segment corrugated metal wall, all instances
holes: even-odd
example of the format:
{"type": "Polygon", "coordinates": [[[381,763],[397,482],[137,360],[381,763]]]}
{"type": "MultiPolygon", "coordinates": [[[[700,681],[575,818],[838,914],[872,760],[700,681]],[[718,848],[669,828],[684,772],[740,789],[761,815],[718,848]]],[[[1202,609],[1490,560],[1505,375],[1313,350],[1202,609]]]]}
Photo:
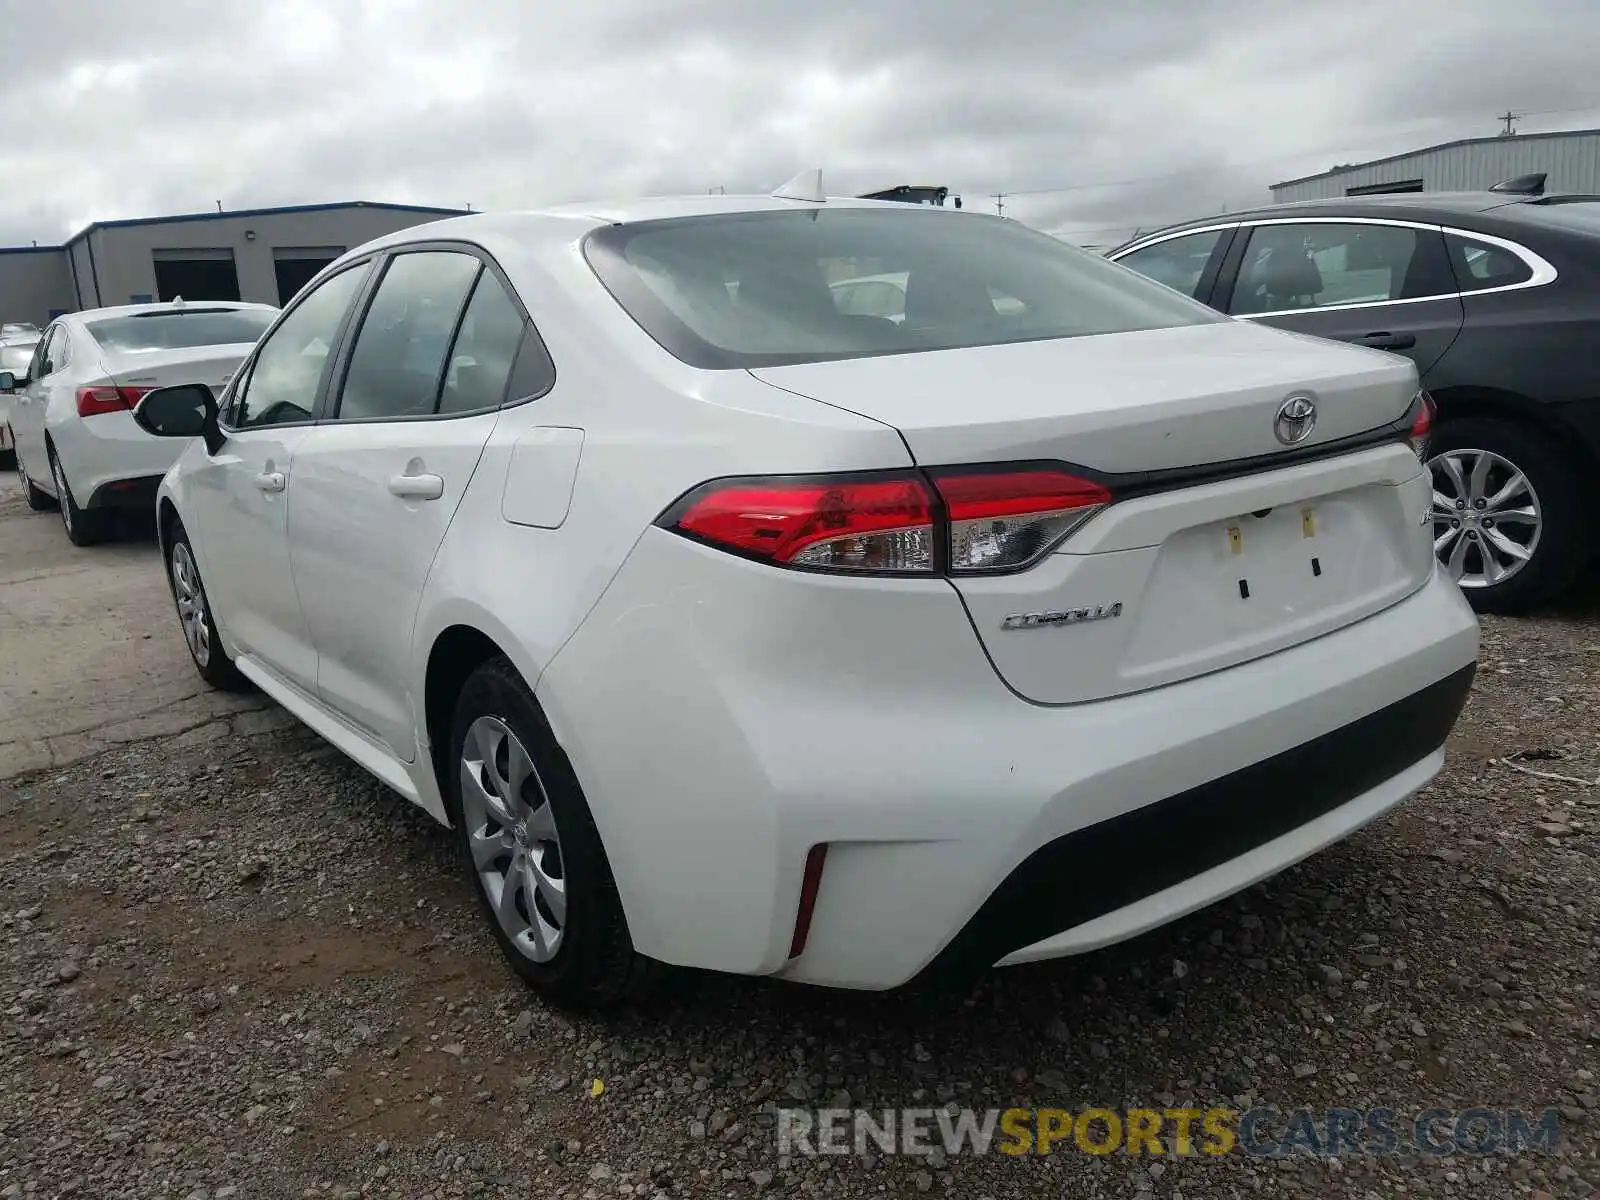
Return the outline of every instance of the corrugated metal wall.
{"type": "Polygon", "coordinates": [[[1375,164],[1357,166],[1271,189],[1275,202],[1344,197],[1350,188],[1422,179],[1427,191],[1482,190],[1511,177],[1542,171],[1548,172],[1547,191],[1600,194],[1600,130],[1554,135],[1516,135],[1423,151],[1375,164]]]}

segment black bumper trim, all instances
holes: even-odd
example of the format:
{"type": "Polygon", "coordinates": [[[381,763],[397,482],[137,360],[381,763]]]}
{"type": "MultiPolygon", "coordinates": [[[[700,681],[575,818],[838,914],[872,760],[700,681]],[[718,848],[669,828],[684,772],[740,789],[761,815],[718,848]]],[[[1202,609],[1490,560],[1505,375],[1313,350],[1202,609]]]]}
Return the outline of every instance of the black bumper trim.
{"type": "Polygon", "coordinates": [[[148,510],[153,508],[160,483],[165,476],[155,475],[116,481],[102,485],[93,492],[86,507],[90,509],[106,508],[148,510]]]}
{"type": "Polygon", "coordinates": [[[1419,762],[1445,742],[1467,699],[1476,668],[1474,663],[1406,698],[1325,735],[1193,789],[1078,830],[1043,845],[1017,866],[929,967],[929,973],[982,971],[1007,955],[1149,896],[1248,852],[1339,807],[1419,762]]]}

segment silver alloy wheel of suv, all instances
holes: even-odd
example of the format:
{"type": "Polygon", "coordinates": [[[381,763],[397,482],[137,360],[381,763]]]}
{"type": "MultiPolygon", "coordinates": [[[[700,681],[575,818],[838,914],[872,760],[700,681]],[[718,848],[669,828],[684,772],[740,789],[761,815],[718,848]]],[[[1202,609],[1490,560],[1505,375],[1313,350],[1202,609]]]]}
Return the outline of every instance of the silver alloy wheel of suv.
{"type": "Polygon", "coordinates": [[[1458,448],[1439,453],[1428,462],[1433,482],[1432,514],[1436,555],[1462,588],[1477,589],[1503,584],[1523,570],[1537,551],[1544,524],[1539,496],[1524,472],[1499,453],[1484,449],[1458,448]]]}

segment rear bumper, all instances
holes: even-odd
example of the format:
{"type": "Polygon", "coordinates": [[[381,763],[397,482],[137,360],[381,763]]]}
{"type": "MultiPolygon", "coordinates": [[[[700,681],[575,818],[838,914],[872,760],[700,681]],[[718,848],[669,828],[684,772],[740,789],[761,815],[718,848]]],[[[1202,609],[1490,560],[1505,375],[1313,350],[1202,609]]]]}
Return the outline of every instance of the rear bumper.
{"type": "MultiPolygon", "coordinates": [[[[187,444],[184,439],[155,437],[138,428],[130,412],[102,413],[88,418],[71,417],[47,429],[74,496],[88,498],[91,507],[109,499],[118,490],[112,486],[135,482],[142,488],[144,480],[161,480],[187,444]]],[[[154,487],[136,498],[154,503],[154,487]]]]}
{"type": "Polygon", "coordinates": [[[935,962],[935,967],[970,968],[1077,953],[1126,937],[1245,887],[1341,837],[1380,814],[1436,773],[1441,748],[1470,693],[1476,664],[1470,664],[1419,691],[1354,722],[1230,774],[1055,839],[1038,848],[1008,875],[935,962]]]}
{"type": "Polygon", "coordinates": [[[1237,667],[1110,700],[1054,708],[1021,701],[996,676],[954,591],[940,583],[851,580],[774,571],[650,530],[593,612],[542,675],[536,690],[596,815],[638,950],[672,963],[866,989],[896,987],[929,967],[1053,957],[1110,943],[1175,918],[1277,871],[1365,823],[1427,782],[1443,763],[1439,749],[1469,687],[1478,627],[1457,586],[1437,572],[1411,597],[1339,631],[1237,667]],[[820,843],[829,846],[804,953],[789,958],[807,856],[820,843]]]}

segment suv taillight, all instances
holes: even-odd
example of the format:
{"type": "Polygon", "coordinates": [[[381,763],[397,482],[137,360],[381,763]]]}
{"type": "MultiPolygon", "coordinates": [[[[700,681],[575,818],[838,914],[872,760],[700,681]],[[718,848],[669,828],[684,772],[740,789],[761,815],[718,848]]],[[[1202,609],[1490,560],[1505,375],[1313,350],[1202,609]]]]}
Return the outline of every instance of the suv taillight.
{"type": "Polygon", "coordinates": [[[1106,487],[1051,467],[988,466],[981,468],[945,468],[930,472],[877,472],[825,477],[804,476],[712,481],[690,492],[664,514],[657,524],[702,543],[776,565],[816,571],[900,575],[995,573],[1021,569],[1043,557],[1112,498],[1106,487]]]}
{"type": "Polygon", "coordinates": [[[86,387],[77,389],[76,398],[77,413],[82,418],[109,412],[130,410],[137,406],[138,402],[149,389],[137,387],[86,387]]]}
{"type": "Polygon", "coordinates": [[[1425,390],[1419,390],[1407,415],[1409,422],[1407,441],[1420,460],[1426,461],[1428,448],[1437,413],[1436,405],[1430,394],[1425,390]]]}

